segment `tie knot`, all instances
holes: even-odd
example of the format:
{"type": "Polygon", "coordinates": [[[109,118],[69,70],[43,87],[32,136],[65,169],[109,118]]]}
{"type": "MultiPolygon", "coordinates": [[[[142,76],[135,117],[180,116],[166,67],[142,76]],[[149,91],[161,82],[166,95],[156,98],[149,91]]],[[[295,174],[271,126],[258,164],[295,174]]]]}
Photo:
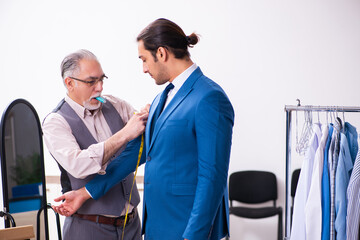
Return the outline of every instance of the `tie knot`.
{"type": "Polygon", "coordinates": [[[165,93],[166,91],[167,93],[172,89],[174,88],[174,85],[171,83],[169,83],[165,89],[165,93]]]}

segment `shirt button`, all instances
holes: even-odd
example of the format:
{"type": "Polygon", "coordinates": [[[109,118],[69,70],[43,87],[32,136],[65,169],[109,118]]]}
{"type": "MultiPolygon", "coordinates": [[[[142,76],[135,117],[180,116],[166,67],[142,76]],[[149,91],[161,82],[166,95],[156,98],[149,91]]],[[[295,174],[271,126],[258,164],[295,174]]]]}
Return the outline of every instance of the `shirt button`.
{"type": "Polygon", "coordinates": [[[146,160],[149,161],[151,160],[151,157],[149,155],[146,160]]]}

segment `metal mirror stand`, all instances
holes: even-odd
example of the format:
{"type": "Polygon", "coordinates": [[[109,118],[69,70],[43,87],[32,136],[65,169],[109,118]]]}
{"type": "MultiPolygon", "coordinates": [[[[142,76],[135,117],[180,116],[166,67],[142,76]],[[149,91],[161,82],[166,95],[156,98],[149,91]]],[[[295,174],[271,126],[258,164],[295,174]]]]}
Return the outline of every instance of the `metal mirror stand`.
{"type": "MultiPolygon", "coordinates": [[[[44,238],[49,240],[48,216],[47,209],[52,207],[47,204],[43,146],[41,125],[35,109],[29,102],[23,99],[16,99],[6,108],[2,116],[0,133],[1,151],[1,168],[3,188],[3,196],[4,212],[12,215],[15,220],[17,226],[26,225],[36,225],[37,233],[37,239],[44,238]],[[40,225],[44,226],[40,233],[40,225]]],[[[59,239],[61,238],[59,215],[56,215],[59,239]]],[[[10,227],[10,223],[9,218],[5,218],[5,228],[10,227]]]]}

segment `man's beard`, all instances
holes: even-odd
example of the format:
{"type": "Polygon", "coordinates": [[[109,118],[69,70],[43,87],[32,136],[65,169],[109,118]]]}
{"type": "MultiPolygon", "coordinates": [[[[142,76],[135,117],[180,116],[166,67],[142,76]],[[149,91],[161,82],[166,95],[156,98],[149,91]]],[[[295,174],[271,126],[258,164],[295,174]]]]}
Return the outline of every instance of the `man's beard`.
{"type": "Polygon", "coordinates": [[[85,108],[91,111],[91,110],[95,110],[99,108],[101,106],[101,102],[100,102],[96,100],[97,102],[97,104],[91,104],[90,101],[95,98],[93,97],[92,96],[89,100],[85,101],[83,105],[84,107],[85,108]]]}

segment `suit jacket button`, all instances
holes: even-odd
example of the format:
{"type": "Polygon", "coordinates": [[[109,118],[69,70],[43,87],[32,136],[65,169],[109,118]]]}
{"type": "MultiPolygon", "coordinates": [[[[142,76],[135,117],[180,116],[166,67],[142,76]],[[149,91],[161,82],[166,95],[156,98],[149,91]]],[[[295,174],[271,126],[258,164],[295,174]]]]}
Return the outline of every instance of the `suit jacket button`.
{"type": "Polygon", "coordinates": [[[149,155],[146,160],[149,161],[151,160],[151,157],[149,155]]]}

